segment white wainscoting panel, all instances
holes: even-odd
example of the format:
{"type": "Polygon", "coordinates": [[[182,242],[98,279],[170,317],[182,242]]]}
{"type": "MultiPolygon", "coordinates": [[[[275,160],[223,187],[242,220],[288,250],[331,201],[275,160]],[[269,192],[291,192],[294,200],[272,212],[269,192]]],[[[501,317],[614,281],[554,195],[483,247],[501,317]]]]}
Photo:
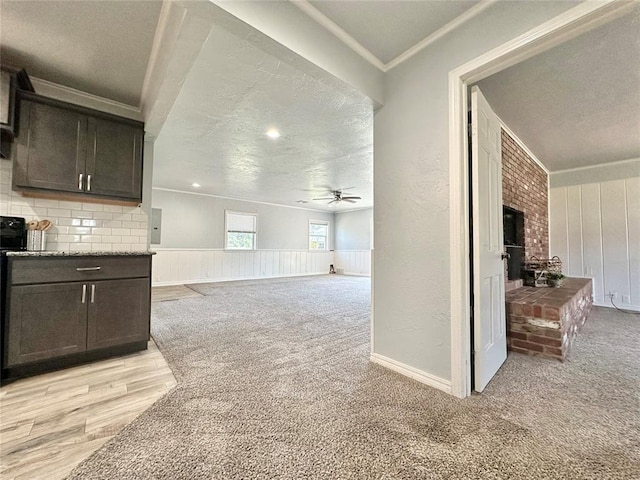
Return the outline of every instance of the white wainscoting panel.
{"type": "Polygon", "coordinates": [[[220,249],[178,249],[158,248],[153,258],[153,267],[152,278],[154,286],[265,278],[322,274],[329,274],[329,264],[334,263],[333,252],[312,252],[304,250],[276,250],[232,251],[220,249]]]}
{"type": "Polygon", "coordinates": [[[335,269],[343,269],[345,274],[352,275],[371,276],[371,262],[372,250],[335,250],[335,269]]]}
{"type": "Polygon", "coordinates": [[[550,253],[562,258],[564,273],[569,276],[592,277],[594,281],[594,302],[599,305],[612,306],[607,292],[616,292],[617,298],[613,300],[618,306],[640,311],[640,177],[603,182],[552,188],[550,196],[550,253]]]}

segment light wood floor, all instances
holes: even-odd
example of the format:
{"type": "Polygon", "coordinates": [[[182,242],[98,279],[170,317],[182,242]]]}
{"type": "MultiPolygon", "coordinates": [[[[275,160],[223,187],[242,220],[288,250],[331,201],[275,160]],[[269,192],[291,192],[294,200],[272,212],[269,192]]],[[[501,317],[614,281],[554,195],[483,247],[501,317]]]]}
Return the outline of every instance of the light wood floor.
{"type": "Polygon", "coordinates": [[[169,301],[187,298],[203,297],[203,295],[191,289],[184,285],[177,285],[173,286],[168,286],[152,287],[152,302],[156,302],[169,301]]]}
{"type": "Polygon", "coordinates": [[[53,480],[65,478],[74,467],[100,447],[163,395],[176,385],[175,378],[152,340],[148,350],[129,355],[20,380],[0,388],[0,477],[4,480],[53,480]]]}

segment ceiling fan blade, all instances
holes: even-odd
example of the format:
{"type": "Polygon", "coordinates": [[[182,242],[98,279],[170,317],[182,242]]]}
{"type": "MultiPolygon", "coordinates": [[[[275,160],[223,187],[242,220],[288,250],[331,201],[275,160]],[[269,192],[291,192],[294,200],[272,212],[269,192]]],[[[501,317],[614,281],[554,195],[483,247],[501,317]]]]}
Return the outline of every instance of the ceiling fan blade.
{"type": "Polygon", "coordinates": [[[316,201],[325,200],[335,200],[335,197],[323,197],[321,198],[313,198],[312,200],[316,201]]]}
{"type": "Polygon", "coordinates": [[[361,198],[362,197],[356,196],[341,196],[342,200],[360,200],[361,198]]]}
{"type": "Polygon", "coordinates": [[[356,203],[356,201],[349,198],[342,198],[343,201],[350,203],[356,203]]]}
{"type": "Polygon", "coordinates": [[[328,202],[328,205],[339,202],[339,200],[333,199],[332,201],[328,202]]]}

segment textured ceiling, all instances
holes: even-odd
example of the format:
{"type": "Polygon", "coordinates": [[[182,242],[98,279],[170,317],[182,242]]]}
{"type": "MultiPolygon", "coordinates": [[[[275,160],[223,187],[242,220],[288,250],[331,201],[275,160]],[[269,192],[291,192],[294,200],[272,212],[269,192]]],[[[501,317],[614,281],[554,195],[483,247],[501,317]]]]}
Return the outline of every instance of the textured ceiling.
{"type": "Polygon", "coordinates": [[[529,148],[550,171],[556,171],[640,157],[640,7],[625,16],[481,81],[479,85],[494,110],[508,126],[529,148]]]}
{"type": "Polygon", "coordinates": [[[238,37],[219,27],[214,27],[189,73],[174,105],[156,141],[154,153],[154,187],[196,192],[235,198],[329,210],[338,210],[372,206],[373,130],[373,107],[368,98],[354,91],[335,87],[335,79],[314,78],[249,42],[238,37]],[[325,202],[314,202],[311,198],[325,196],[326,190],[354,187],[349,191],[362,197],[356,205],[343,203],[329,207],[325,202]],[[273,140],[264,135],[272,127],[282,133],[279,139],[273,140]],[[190,186],[195,182],[202,186],[196,189],[190,186]],[[297,200],[306,200],[308,204],[300,205],[297,200]]]}
{"type": "Polygon", "coordinates": [[[449,1],[435,0],[407,1],[363,1],[311,0],[309,3],[350,35],[383,63],[388,63],[399,55],[454,19],[479,2],[464,0],[449,1]]]}
{"type": "Polygon", "coordinates": [[[134,106],[139,106],[144,78],[162,3],[158,0],[133,1],[117,0],[83,1],[79,0],[65,1],[16,1],[0,0],[0,53],[3,63],[25,68],[30,75],[75,89],[134,106]]]}

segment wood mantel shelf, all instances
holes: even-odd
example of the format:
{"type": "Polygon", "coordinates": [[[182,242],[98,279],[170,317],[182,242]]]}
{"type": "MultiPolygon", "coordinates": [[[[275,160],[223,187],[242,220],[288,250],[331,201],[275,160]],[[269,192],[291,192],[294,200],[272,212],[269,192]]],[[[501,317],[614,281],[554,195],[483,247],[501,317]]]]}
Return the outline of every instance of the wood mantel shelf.
{"type": "Polygon", "coordinates": [[[567,358],[572,344],[581,326],[585,323],[592,306],[592,280],[585,278],[567,278],[563,286],[555,288],[525,287],[506,292],[506,308],[508,332],[508,348],[516,352],[547,357],[563,361],[567,358]]]}

